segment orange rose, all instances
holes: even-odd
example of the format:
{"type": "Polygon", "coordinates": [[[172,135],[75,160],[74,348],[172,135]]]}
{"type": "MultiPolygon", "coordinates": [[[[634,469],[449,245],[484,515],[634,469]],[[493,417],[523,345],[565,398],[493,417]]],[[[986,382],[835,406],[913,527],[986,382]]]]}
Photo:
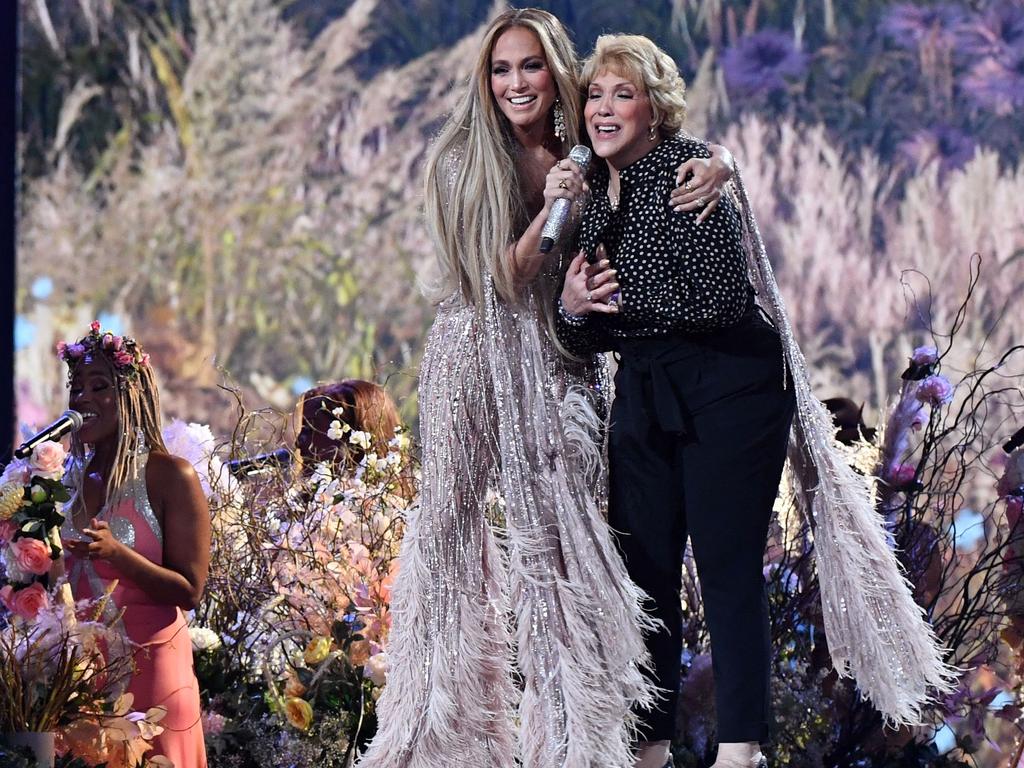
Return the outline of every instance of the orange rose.
{"type": "Polygon", "coordinates": [[[307,689],[296,677],[289,676],[285,684],[284,692],[286,696],[291,698],[303,696],[307,689]]]}
{"type": "Polygon", "coordinates": [[[369,641],[365,640],[359,640],[351,643],[349,650],[349,656],[351,664],[356,667],[360,667],[366,664],[370,657],[371,650],[369,641]]]}
{"type": "Polygon", "coordinates": [[[313,717],[313,711],[311,705],[302,698],[293,697],[286,700],[285,705],[285,715],[290,725],[299,730],[303,731],[307,731],[312,723],[313,717]]]}

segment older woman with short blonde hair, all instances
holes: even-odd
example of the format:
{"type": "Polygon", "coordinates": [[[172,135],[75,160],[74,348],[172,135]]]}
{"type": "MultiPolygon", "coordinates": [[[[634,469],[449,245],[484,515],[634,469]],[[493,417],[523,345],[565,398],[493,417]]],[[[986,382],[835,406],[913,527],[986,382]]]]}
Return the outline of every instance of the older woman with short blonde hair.
{"type": "Polygon", "coordinates": [[[680,162],[709,155],[707,145],[680,133],[685,113],[685,87],[670,57],[643,36],[603,35],[583,69],[585,96],[584,123],[600,162],[590,180],[592,195],[576,241],[583,252],[570,264],[558,306],[557,333],[564,347],[578,355],[614,349],[619,356],[609,441],[611,526],[622,533],[619,542],[631,578],[652,598],[654,614],[664,625],[647,636],[655,683],[668,693],[657,709],[642,716],[639,768],[663,768],[675,728],[682,642],[681,560],[689,536],[701,583],[704,613],[710,632],[716,693],[718,752],[714,768],[765,768],[760,746],[769,731],[770,634],[762,570],[767,531],[788,448],[797,476],[798,505],[830,533],[815,536],[826,626],[838,670],[854,676],[891,722],[913,722],[931,684],[942,687],[948,678],[932,636],[905,585],[863,483],[833,447],[831,419],[814,395],[738,176],[738,201],[727,195],[702,224],[692,212],[675,212],[667,206],[680,162]]]}

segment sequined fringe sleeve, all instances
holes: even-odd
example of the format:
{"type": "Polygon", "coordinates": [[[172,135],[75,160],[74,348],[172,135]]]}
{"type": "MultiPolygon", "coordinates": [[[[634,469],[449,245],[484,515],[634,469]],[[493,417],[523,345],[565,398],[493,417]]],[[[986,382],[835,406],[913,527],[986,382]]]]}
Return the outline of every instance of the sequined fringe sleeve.
{"type": "Polygon", "coordinates": [[[788,454],[788,467],[798,507],[813,525],[814,544],[825,628],[833,664],[841,676],[854,678],[862,694],[870,699],[891,726],[919,724],[922,709],[933,693],[949,691],[957,674],[945,662],[938,640],[912,596],[912,590],[887,539],[882,520],[874,506],[873,479],[857,474],[836,449],[831,418],[823,404],[813,395],[804,357],[798,346],[738,169],[732,178],[741,208],[750,276],[763,305],[780,331],[791,384],[795,390],[797,408],[788,454]]]}

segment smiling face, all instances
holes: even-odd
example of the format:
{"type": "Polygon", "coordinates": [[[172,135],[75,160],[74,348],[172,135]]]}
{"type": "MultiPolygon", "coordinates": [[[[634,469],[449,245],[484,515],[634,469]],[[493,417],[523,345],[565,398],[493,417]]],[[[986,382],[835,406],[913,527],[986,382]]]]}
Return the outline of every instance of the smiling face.
{"type": "Polygon", "coordinates": [[[625,77],[610,71],[606,70],[599,73],[588,85],[585,113],[586,127],[596,154],[618,169],[625,167],[646,154],[660,142],[660,134],[655,129],[653,141],[649,137],[654,121],[649,97],[644,90],[625,77]]]}
{"type": "Polygon", "coordinates": [[[556,85],[539,40],[533,32],[523,27],[512,27],[499,36],[492,51],[490,80],[492,93],[499,108],[516,130],[527,132],[545,126],[548,119],[549,112],[557,96],[556,85]]]}
{"type": "Polygon", "coordinates": [[[83,417],[83,424],[78,433],[78,438],[81,442],[94,445],[107,439],[116,438],[119,425],[119,411],[117,385],[107,364],[87,356],[75,369],[71,379],[68,404],[70,408],[79,412],[83,417]]]}

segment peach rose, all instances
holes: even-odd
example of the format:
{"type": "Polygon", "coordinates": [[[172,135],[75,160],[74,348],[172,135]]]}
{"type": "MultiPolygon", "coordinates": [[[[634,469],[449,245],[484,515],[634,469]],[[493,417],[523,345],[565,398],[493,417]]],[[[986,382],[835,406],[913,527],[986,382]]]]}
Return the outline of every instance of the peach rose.
{"type": "Polygon", "coordinates": [[[49,596],[41,584],[37,582],[16,591],[9,584],[0,591],[0,597],[11,612],[27,620],[34,620],[42,608],[48,607],[50,603],[49,596]]]}
{"type": "Polygon", "coordinates": [[[349,650],[349,656],[352,666],[359,667],[365,665],[370,657],[370,643],[366,640],[358,640],[351,643],[349,650]]]}
{"type": "Polygon", "coordinates": [[[285,705],[285,715],[290,725],[299,730],[303,731],[307,731],[312,723],[313,717],[313,711],[311,705],[305,700],[297,697],[293,697],[286,700],[285,705]]]}
{"type": "Polygon", "coordinates": [[[53,441],[47,441],[37,446],[33,451],[29,463],[33,475],[51,479],[56,479],[60,477],[63,471],[63,466],[67,456],[65,449],[60,443],[53,441]]]}
{"type": "Polygon", "coordinates": [[[284,692],[287,697],[291,698],[303,696],[306,692],[306,687],[295,677],[289,676],[286,681],[284,692]]]}
{"type": "Polygon", "coordinates": [[[49,572],[51,565],[51,547],[38,539],[27,537],[22,537],[12,542],[10,548],[16,563],[23,570],[36,575],[42,575],[49,572]]]}

